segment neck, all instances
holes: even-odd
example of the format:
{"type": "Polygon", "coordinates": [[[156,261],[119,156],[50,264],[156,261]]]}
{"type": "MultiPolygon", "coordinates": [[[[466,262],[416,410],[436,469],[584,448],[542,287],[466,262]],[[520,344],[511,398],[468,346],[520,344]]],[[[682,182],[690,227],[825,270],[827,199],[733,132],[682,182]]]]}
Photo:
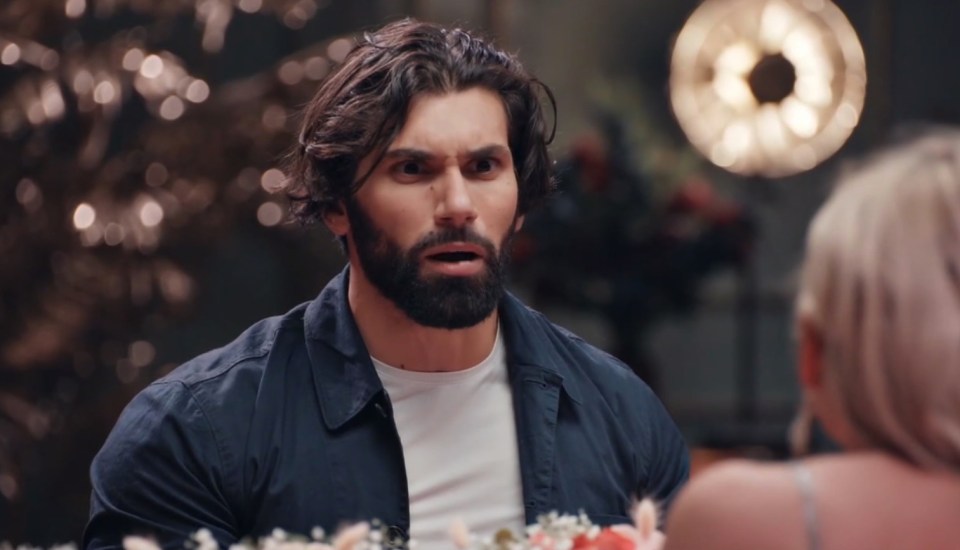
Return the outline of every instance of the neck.
{"type": "Polygon", "coordinates": [[[463,370],[478,364],[486,358],[493,348],[498,330],[498,312],[496,311],[476,325],[461,329],[447,329],[428,327],[416,323],[380,292],[364,275],[361,269],[352,265],[350,271],[348,302],[367,349],[372,356],[389,365],[413,371],[428,372],[449,372],[463,370]]]}

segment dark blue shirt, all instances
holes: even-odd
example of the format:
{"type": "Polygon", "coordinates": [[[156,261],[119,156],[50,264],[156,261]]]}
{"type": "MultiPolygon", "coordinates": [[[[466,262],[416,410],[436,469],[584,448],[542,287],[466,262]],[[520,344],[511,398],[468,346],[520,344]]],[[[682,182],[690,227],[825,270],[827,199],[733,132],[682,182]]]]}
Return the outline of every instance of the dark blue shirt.
{"type": "MultiPolygon", "coordinates": [[[[406,477],[401,445],[391,414],[391,406],[346,303],[348,270],[343,271],[313,301],[254,325],[230,344],[197,357],[144,389],[126,408],[90,468],[93,487],[90,519],[84,534],[84,548],[118,547],[126,534],[150,535],[167,548],[181,548],[186,538],[203,526],[223,545],[277,528],[308,535],[315,525],[331,532],[346,522],[377,519],[388,525],[391,538],[406,538],[410,520],[406,477]]],[[[555,325],[507,293],[499,308],[515,411],[526,520],[531,524],[543,512],[585,512],[598,524],[627,522],[634,495],[653,496],[666,506],[689,475],[689,458],[681,436],[654,393],[622,363],[555,325]]]]}

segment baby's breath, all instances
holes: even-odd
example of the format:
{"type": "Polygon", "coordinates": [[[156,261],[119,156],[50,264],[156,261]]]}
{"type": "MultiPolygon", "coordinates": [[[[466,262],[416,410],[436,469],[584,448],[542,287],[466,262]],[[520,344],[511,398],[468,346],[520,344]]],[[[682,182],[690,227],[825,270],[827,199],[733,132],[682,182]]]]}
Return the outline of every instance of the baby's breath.
{"type": "MultiPolygon", "coordinates": [[[[587,514],[582,511],[576,514],[563,514],[552,512],[539,516],[537,522],[524,528],[522,532],[516,533],[506,528],[488,536],[479,536],[471,532],[466,524],[458,520],[451,527],[450,550],[575,550],[588,545],[607,530],[592,523],[587,514]]],[[[268,536],[255,541],[248,539],[230,545],[228,550],[396,550],[395,542],[386,535],[387,528],[382,522],[375,521],[368,523],[359,523],[342,529],[330,537],[322,527],[313,527],[308,537],[292,534],[281,528],[274,528],[268,536]]],[[[656,527],[658,511],[653,501],[644,501],[634,508],[634,525],[630,526],[642,542],[656,527]]],[[[186,550],[219,550],[218,543],[209,529],[201,528],[191,536],[186,550]]],[[[159,545],[152,539],[134,536],[123,538],[123,550],[161,550],[159,545]]],[[[5,542],[0,542],[0,550],[45,550],[31,545],[13,546],[5,542]]],[[[52,546],[49,550],[78,550],[75,544],[52,546]]],[[[403,544],[402,550],[416,550],[416,540],[409,540],[403,544]]],[[[638,543],[637,548],[648,548],[638,543]]]]}

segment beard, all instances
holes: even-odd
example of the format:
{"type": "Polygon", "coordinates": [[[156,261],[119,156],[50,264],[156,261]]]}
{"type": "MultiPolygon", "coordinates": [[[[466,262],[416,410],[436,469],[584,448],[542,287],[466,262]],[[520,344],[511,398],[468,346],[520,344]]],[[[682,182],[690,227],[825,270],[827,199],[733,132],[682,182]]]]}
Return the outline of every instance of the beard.
{"type": "Polygon", "coordinates": [[[503,294],[510,243],[515,232],[513,223],[500,244],[499,253],[493,243],[468,227],[444,228],[430,233],[406,250],[396,243],[379,227],[353,198],[345,203],[350,223],[351,234],[360,264],[370,282],[408,317],[419,325],[445,329],[460,329],[475,326],[494,312],[503,294]],[[483,259],[485,268],[478,274],[471,276],[425,275],[421,273],[421,256],[428,248],[452,242],[464,242],[481,246],[485,252],[483,259]]]}

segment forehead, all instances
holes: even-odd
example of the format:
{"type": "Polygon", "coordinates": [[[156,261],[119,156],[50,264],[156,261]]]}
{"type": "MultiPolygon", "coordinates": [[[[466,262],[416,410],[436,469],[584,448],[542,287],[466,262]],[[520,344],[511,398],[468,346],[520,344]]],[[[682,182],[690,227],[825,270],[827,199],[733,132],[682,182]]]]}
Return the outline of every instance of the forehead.
{"type": "Polygon", "coordinates": [[[441,93],[425,93],[417,95],[411,100],[405,122],[388,149],[401,148],[448,149],[494,145],[508,146],[508,120],[503,102],[496,92],[480,87],[458,91],[441,93]]]}

